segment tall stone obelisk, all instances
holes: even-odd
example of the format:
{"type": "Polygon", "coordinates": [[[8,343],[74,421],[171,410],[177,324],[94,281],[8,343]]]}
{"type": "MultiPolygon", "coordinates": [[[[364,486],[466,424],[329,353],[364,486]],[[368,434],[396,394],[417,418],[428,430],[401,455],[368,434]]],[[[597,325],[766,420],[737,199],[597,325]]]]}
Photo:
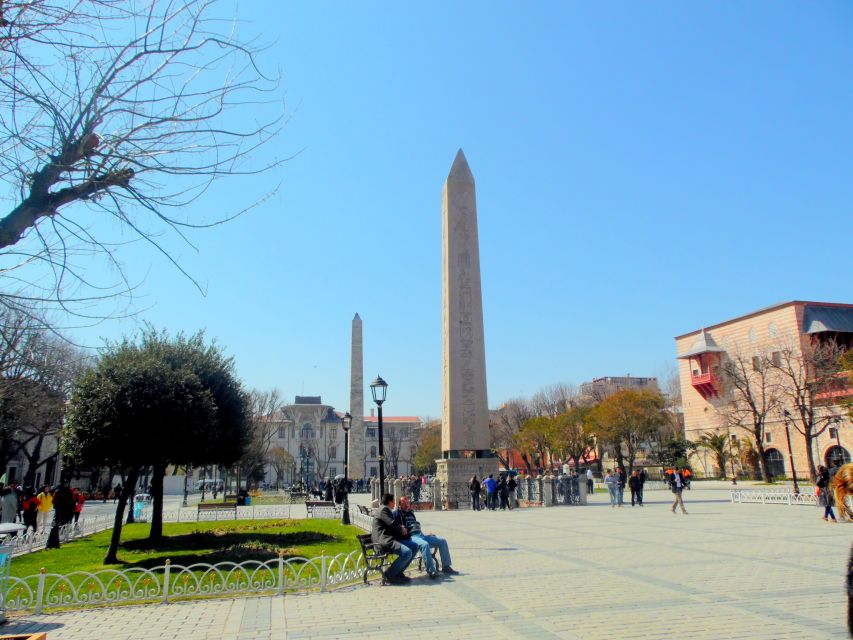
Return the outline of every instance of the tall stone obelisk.
{"type": "Polygon", "coordinates": [[[443,354],[442,421],[442,459],[438,461],[437,476],[443,487],[443,498],[446,508],[460,507],[469,500],[466,485],[472,474],[481,477],[497,471],[497,464],[490,447],[479,251],[477,215],[474,179],[461,148],[457,154],[443,189],[442,234],[443,250],[442,291],[442,350],[443,354]]]}
{"type": "Polygon", "coordinates": [[[351,356],[351,370],[350,411],[352,418],[351,428],[349,434],[348,478],[355,480],[365,478],[365,442],[364,409],[363,359],[362,322],[357,312],[352,321],[351,356]]]}

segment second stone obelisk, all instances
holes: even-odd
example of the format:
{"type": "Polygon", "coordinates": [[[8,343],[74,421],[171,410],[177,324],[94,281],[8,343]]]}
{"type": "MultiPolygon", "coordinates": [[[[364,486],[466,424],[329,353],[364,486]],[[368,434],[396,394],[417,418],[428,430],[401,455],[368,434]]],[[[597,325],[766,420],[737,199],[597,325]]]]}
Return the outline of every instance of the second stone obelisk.
{"type": "Polygon", "coordinates": [[[481,477],[497,471],[497,464],[490,447],[481,284],[476,200],[474,179],[461,148],[457,154],[443,189],[442,353],[442,457],[437,463],[437,475],[442,487],[444,508],[457,508],[466,505],[470,499],[467,489],[467,482],[474,473],[481,477]]]}

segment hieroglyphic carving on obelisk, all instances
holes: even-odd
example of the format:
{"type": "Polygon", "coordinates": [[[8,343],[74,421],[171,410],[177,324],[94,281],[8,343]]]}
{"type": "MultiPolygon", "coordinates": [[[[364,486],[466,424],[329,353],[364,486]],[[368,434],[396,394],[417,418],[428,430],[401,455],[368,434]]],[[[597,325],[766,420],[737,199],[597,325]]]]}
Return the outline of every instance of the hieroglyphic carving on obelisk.
{"type": "Polygon", "coordinates": [[[490,456],[483,318],[476,200],[474,179],[461,148],[457,154],[443,189],[443,277],[442,281],[443,297],[443,340],[442,457],[470,459],[490,456]]]}
{"type": "Polygon", "coordinates": [[[362,335],[362,322],[357,312],[352,322],[351,361],[351,383],[349,412],[352,416],[352,421],[349,438],[348,474],[351,479],[360,479],[365,477],[365,439],[364,416],[363,350],[362,335]]]}

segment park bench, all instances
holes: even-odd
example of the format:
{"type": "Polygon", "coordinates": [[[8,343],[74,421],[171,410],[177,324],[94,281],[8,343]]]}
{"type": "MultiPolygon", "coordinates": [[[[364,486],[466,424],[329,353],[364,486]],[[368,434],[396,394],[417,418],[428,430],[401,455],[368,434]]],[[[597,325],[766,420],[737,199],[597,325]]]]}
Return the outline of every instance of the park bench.
{"type": "Polygon", "coordinates": [[[305,504],[307,512],[307,517],[316,517],[318,512],[323,515],[334,517],[338,516],[338,509],[334,502],[330,501],[314,500],[306,500],[305,504]]]}
{"type": "MultiPolygon", "coordinates": [[[[437,547],[431,547],[430,551],[434,561],[434,565],[439,571],[441,567],[439,559],[437,547]]],[[[357,505],[360,513],[369,517],[374,517],[371,509],[363,505],[357,505]]],[[[419,552],[417,557],[418,563],[418,570],[422,572],[425,568],[424,565],[424,560],[419,552]]],[[[365,535],[369,543],[371,536],[369,535],[365,535]]],[[[357,537],[361,538],[365,536],[360,535],[357,537]]],[[[361,546],[364,552],[364,545],[361,546]]]]}
{"type": "Polygon", "coordinates": [[[208,503],[209,504],[199,503],[197,506],[197,512],[200,518],[202,513],[215,512],[217,516],[219,512],[226,511],[232,513],[235,520],[237,517],[237,503],[236,502],[208,503]]]}
{"type": "Polygon", "coordinates": [[[368,574],[373,571],[379,572],[381,579],[381,584],[385,586],[386,582],[384,571],[388,558],[388,553],[384,552],[379,545],[372,542],[372,538],[370,534],[361,534],[356,536],[361,547],[364,561],[363,582],[368,585],[368,574]]]}

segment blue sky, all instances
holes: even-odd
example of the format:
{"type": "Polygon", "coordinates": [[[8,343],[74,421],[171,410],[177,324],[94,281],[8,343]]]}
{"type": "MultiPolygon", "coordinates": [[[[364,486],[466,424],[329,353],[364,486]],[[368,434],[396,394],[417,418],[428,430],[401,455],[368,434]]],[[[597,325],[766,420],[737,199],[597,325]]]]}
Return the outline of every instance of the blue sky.
{"type": "MultiPolygon", "coordinates": [[[[464,148],[477,183],[490,406],[557,382],[579,383],[597,375],[660,375],[675,356],[673,336],[780,301],[802,299],[853,302],[850,256],[853,198],[853,4],[848,2],[460,3],[385,4],[251,1],[238,6],[244,33],[274,42],[261,61],[280,70],[289,124],[266,154],[295,157],[262,180],[282,185],[275,196],[236,222],[192,235],[199,253],[174,245],[183,266],[206,286],[206,297],[150,249],[129,246],[123,257],[130,271],[141,278],[137,320],[104,324],[76,334],[88,343],[134,331],[142,319],[174,331],[204,328],[234,355],[247,386],[280,389],[285,395],[318,394],[339,408],[348,408],[350,322],[356,310],[364,320],[365,378],[381,374],[389,383],[387,414],[440,414],[441,188],[458,147],[464,148]]],[[[245,205],[245,188],[237,181],[204,205],[231,212],[245,205]]]]}

